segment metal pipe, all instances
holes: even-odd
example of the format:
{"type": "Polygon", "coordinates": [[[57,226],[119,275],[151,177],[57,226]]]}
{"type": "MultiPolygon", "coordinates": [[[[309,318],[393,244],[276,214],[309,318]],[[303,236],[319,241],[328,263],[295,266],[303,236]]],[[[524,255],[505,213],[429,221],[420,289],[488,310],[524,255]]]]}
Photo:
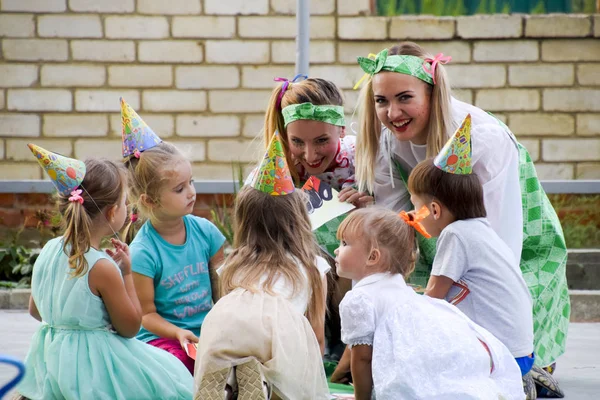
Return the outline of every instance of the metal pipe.
{"type": "Polygon", "coordinates": [[[309,75],[309,57],[310,29],[310,0],[297,0],[296,15],[297,28],[296,47],[296,64],[295,69],[296,75],[298,74],[309,75]]]}

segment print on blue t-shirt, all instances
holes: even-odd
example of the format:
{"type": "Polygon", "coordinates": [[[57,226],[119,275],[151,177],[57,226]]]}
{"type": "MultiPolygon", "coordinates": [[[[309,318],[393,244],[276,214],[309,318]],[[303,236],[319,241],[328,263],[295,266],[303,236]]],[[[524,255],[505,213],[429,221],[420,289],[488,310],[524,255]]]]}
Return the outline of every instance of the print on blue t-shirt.
{"type": "MultiPolygon", "coordinates": [[[[206,315],[212,306],[212,293],[209,274],[209,261],[223,245],[225,238],[215,226],[208,220],[190,215],[183,217],[186,233],[186,243],[182,245],[174,245],[167,242],[159,235],[149,221],[143,225],[130,246],[133,272],[153,278],[155,291],[154,301],[157,313],[167,321],[183,329],[192,331],[195,335],[199,335],[200,327],[206,315]]],[[[137,336],[139,340],[147,342],[158,337],[142,327],[137,336]]]]}

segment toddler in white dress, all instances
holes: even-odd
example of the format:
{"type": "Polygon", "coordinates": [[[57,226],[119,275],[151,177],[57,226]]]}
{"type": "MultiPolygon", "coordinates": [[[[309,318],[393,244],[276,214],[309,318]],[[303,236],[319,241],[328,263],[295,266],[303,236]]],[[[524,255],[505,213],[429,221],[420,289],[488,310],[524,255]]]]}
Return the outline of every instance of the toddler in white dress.
{"type": "Polygon", "coordinates": [[[397,399],[524,399],[520,370],[508,349],[490,333],[471,321],[455,307],[443,301],[418,294],[404,282],[414,267],[414,227],[423,230],[419,223],[405,213],[399,217],[395,212],[377,208],[356,210],[345,219],[338,231],[340,246],[336,251],[336,263],[339,276],[358,281],[353,289],[347,293],[340,306],[343,341],[351,347],[351,370],[357,400],[368,399],[374,394],[378,400],[397,399]]]}

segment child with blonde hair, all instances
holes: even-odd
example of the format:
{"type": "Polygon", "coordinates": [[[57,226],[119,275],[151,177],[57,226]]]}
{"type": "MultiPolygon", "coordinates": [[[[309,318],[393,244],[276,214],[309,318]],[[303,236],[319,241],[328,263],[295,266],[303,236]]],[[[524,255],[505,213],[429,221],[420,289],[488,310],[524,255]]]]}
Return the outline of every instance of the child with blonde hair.
{"type": "Polygon", "coordinates": [[[234,217],[235,227],[234,250],[220,269],[222,297],[206,317],[199,343],[195,377],[196,385],[196,399],[225,398],[225,390],[238,393],[238,399],[268,399],[271,395],[286,399],[329,399],[328,392],[321,356],[325,311],[326,277],[329,267],[320,257],[316,257],[317,251],[306,209],[307,196],[294,188],[279,138],[275,136],[253,182],[243,187],[236,198],[234,217]]]}
{"type": "Polygon", "coordinates": [[[122,100],[123,138],[123,155],[130,175],[129,184],[130,201],[138,211],[138,218],[145,221],[130,244],[135,287],[141,303],[143,315],[142,328],[137,337],[143,341],[172,353],[184,363],[192,374],[195,362],[185,351],[186,342],[197,342],[203,320],[218,298],[216,270],[223,258],[222,248],[225,238],[217,228],[208,220],[191,215],[197,197],[193,182],[191,164],[173,144],[161,141],[129,105],[122,100]]]}
{"type": "Polygon", "coordinates": [[[132,338],[139,330],[142,317],[142,310],[134,289],[128,245],[112,238],[113,250],[101,251],[102,240],[121,228],[126,220],[126,171],[118,164],[104,159],[89,159],[84,162],[61,156],[31,144],[30,148],[40,163],[45,168],[59,192],[58,201],[65,228],[63,235],[49,241],[42,250],[34,266],[29,310],[31,315],[42,323],[34,335],[26,361],[26,376],[18,388],[19,393],[30,399],[140,399],[144,398],[179,399],[190,399],[193,384],[188,372],[175,357],[132,338]]]}
{"type": "Polygon", "coordinates": [[[415,253],[414,226],[424,233],[418,219],[404,213],[400,216],[389,210],[372,207],[353,212],[344,220],[338,231],[340,246],[336,252],[336,262],[340,276],[357,281],[352,290],[347,293],[340,305],[343,341],[351,347],[351,368],[356,400],[370,400],[373,392],[378,400],[395,399],[524,399],[518,366],[505,346],[487,331],[471,321],[457,309],[444,301],[417,294],[405,281],[414,268],[415,253]]]}

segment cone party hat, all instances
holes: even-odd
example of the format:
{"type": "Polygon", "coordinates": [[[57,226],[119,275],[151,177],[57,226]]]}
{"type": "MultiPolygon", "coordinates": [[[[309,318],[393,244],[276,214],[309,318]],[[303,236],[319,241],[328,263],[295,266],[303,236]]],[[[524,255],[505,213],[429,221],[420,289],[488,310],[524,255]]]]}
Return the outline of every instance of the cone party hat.
{"type": "Polygon", "coordinates": [[[124,99],[120,97],[121,107],[122,129],[122,152],[124,158],[134,155],[138,157],[140,153],[157,145],[162,141],[124,99]]]}
{"type": "Polygon", "coordinates": [[[264,158],[259,166],[251,183],[251,186],[260,191],[273,195],[286,195],[292,193],[295,189],[294,183],[292,179],[278,131],[277,131],[273,137],[264,158]]]}
{"type": "Polygon", "coordinates": [[[57,154],[47,150],[34,144],[30,143],[28,146],[40,164],[45,170],[51,179],[58,191],[62,195],[67,195],[78,187],[83,180],[86,172],[86,167],[84,162],[57,154]]]}
{"type": "Polygon", "coordinates": [[[472,174],[472,169],[471,160],[472,156],[471,137],[471,117],[469,113],[465,118],[460,126],[444,146],[438,155],[434,158],[434,165],[445,172],[462,175],[472,174]]]}

